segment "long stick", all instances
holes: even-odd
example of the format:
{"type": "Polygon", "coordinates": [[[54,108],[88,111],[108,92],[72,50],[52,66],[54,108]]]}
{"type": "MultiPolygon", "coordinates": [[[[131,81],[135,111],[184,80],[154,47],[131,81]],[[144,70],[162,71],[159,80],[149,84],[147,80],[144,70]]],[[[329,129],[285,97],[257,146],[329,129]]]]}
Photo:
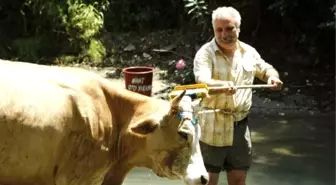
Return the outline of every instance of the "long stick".
{"type": "MultiPolygon", "coordinates": [[[[203,98],[207,96],[207,95],[220,94],[222,93],[221,90],[229,89],[230,88],[229,86],[225,87],[207,87],[207,85],[203,84],[192,84],[190,85],[176,86],[172,92],[168,95],[171,100],[173,98],[182,92],[183,90],[198,91],[196,92],[192,92],[199,98],[203,98]]],[[[233,86],[237,89],[256,88],[269,88],[274,87],[274,85],[264,84],[255,84],[253,85],[249,85],[233,86]]]]}
{"type": "MultiPolygon", "coordinates": [[[[269,88],[274,87],[274,85],[266,84],[260,84],[256,85],[248,85],[234,86],[235,88],[239,89],[254,88],[269,88]]],[[[230,87],[208,87],[210,91],[211,90],[227,89],[230,87]]]]}
{"type": "MultiPolygon", "coordinates": [[[[266,84],[255,84],[251,85],[246,85],[234,86],[234,88],[239,89],[256,88],[269,88],[274,87],[274,85],[266,84]]],[[[211,94],[220,94],[221,92],[221,90],[225,90],[231,88],[227,86],[228,87],[208,87],[208,93],[211,94]]]]}

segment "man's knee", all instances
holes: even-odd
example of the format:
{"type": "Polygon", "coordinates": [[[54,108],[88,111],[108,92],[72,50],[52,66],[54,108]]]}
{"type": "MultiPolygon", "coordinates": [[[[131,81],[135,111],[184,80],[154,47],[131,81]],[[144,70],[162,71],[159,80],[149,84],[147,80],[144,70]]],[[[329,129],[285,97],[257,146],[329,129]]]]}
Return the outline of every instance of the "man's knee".
{"type": "Polygon", "coordinates": [[[219,173],[209,173],[209,180],[207,185],[218,185],[219,177],[219,173]]]}
{"type": "Polygon", "coordinates": [[[227,171],[227,176],[228,184],[231,185],[246,185],[246,173],[248,173],[244,170],[232,170],[228,172],[227,171]]]}

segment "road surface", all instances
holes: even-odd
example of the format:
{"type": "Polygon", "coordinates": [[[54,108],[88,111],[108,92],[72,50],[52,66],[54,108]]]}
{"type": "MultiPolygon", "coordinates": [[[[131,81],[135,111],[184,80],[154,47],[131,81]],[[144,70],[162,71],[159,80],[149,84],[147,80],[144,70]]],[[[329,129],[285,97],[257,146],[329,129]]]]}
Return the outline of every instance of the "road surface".
{"type": "MultiPolygon", "coordinates": [[[[253,143],[253,164],[247,178],[247,185],[335,185],[335,132],[334,115],[318,116],[311,116],[299,115],[288,118],[284,116],[261,117],[260,115],[251,115],[251,121],[250,121],[253,143]]],[[[183,185],[182,181],[173,181],[158,177],[147,169],[137,168],[130,172],[123,185],[183,185]]],[[[227,185],[226,180],[225,173],[221,173],[220,185],[227,185]]]]}

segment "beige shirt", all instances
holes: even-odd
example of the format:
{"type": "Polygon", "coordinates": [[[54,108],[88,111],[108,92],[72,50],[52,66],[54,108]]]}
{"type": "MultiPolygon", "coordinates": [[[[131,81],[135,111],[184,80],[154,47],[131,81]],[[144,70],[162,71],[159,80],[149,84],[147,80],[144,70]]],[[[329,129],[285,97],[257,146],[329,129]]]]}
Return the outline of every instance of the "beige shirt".
{"type": "MultiPolygon", "coordinates": [[[[226,58],[219,49],[214,39],[213,39],[201,47],[196,54],[194,61],[194,74],[196,79],[207,80],[214,79],[216,80],[231,81],[236,85],[249,85],[253,84],[255,76],[261,78],[265,75],[267,69],[272,68],[272,66],[264,61],[256,50],[252,47],[240,41],[238,43],[238,48],[235,53],[231,62],[227,61],[226,58]]],[[[201,102],[201,107],[204,109],[219,109],[222,111],[208,113],[199,115],[198,119],[200,123],[202,132],[201,137],[201,141],[213,146],[232,146],[233,138],[234,121],[240,121],[246,117],[252,104],[252,89],[238,89],[235,94],[229,96],[224,94],[212,95],[201,102]]]]}

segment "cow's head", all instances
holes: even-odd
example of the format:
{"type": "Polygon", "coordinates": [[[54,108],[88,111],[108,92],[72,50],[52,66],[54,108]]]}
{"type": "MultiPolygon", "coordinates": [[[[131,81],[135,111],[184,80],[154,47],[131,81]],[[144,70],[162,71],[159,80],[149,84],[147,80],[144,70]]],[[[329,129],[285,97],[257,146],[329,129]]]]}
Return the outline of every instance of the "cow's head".
{"type": "Polygon", "coordinates": [[[204,166],[199,144],[200,128],[193,116],[193,112],[191,98],[185,95],[185,91],[167,104],[162,104],[157,112],[144,118],[131,126],[132,133],[143,135],[146,140],[146,145],[142,152],[149,163],[148,167],[152,169],[158,176],[165,177],[172,179],[183,179],[187,185],[203,185],[207,184],[208,178],[208,174],[204,166]]]}

